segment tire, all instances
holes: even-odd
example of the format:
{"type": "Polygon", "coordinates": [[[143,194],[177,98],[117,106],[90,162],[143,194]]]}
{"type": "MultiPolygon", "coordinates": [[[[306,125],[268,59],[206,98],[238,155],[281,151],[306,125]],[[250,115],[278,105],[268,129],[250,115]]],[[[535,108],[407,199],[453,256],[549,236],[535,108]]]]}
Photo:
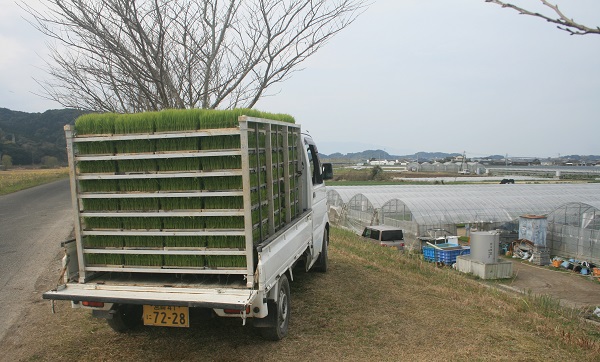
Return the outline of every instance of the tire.
{"type": "Polygon", "coordinates": [[[111,312],[112,318],[106,320],[108,324],[115,332],[123,333],[140,326],[142,323],[142,317],[143,311],[141,305],[136,305],[123,304],[119,305],[116,305],[111,312]]]}
{"type": "Polygon", "coordinates": [[[277,302],[269,301],[267,304],[270,321],[269,325],[259,329],[264,339],[275,341],[278,341],[287,336],[291,311],[290,298],[290,288],[288,278],[283,274],[279,280],[277,293],[278,298],[277,302]]]}
{"type": "Polygon", "coordinates": [[[323,273],[327,272],[328,268],[328,231],[326,228],[324,231],[323,238],[322,249],[317,260],[317,261],[313,267],[315,271],[323,273]]]}

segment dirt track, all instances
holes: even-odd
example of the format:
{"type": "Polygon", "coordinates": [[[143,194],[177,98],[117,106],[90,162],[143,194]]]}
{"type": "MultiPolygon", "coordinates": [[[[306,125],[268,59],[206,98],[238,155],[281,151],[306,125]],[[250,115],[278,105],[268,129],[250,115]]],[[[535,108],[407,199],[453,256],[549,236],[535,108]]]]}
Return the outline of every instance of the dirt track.
{"type": "Polygon", "coordinates": [[[595,281],[589,276],[584,276],[570,271],[566,271],[550,267],[540,267],[518,259],[510,259],[513,263],[513,279],[503,284],[520,291],[548,295],[560,300],[563,305],[574,308],[596,307],[600,307],[600,282],[595,281]]]}

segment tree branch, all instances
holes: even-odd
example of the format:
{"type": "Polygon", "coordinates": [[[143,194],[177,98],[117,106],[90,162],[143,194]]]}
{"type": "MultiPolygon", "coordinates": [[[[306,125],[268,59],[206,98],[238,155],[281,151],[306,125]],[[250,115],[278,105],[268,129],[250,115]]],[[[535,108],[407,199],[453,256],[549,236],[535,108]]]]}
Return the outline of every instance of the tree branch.
{"type": "Polygon", "coordinates": [[[494,3],[506,8],[510,8],[515,10],[522,14],[541,18],[551,23],[556,24],[558,29],[565,31],[573,35],[600,34],[600,27],[591,28],[581,24],[568,17],[558,9],[558,5],[554,5],[545,0],[540,0],[543,5],[551,9],[559,17],[554,18],[535,12],[529,11],[516,5],[497,0],[485,0],[485,2],[494,3]]]}

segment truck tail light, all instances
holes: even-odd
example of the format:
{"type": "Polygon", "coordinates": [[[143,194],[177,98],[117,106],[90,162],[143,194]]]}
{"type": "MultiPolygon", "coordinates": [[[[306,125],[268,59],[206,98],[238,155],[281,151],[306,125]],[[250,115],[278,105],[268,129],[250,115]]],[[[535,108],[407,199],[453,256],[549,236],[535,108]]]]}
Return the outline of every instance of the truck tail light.
{"type": "Polygon", "coordinates": [[[82,305],[88,307],[103,308],[104,306],[104,302],[98,302],[88,301],[84,301],[83,300],[82,305]]]}
{"type": "MultiPolygon", "coordinates": [[[[224,313],[229,314],[241,314],[242,310],[240,309],[224,309],[224,313]]],[[[249,314],[250,312],[250,306],[247,306],[246,309],[246,314],[249,314]]]]}

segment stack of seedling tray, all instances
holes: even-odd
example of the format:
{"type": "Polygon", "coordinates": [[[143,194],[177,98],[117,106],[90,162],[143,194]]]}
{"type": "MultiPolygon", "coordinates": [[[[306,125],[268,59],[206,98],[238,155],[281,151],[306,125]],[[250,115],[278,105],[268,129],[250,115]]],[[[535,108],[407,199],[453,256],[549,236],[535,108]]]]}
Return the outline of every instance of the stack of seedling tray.
{"type": "Polygon", "coordinates": [[[201,110],[174,110],[134,114],[88,114],[77,119],[74,128],[66,127],[67,138],[78,224],[77,236],[80,253],[80,273],[101,271],[150,272],[226,274],[253,273],[253,250],[297,217],[300,211],[298,174],[300,142],[300,130],[290,116],[263,113],[255,110],[236,110],[227,111],[201,110]]]}

